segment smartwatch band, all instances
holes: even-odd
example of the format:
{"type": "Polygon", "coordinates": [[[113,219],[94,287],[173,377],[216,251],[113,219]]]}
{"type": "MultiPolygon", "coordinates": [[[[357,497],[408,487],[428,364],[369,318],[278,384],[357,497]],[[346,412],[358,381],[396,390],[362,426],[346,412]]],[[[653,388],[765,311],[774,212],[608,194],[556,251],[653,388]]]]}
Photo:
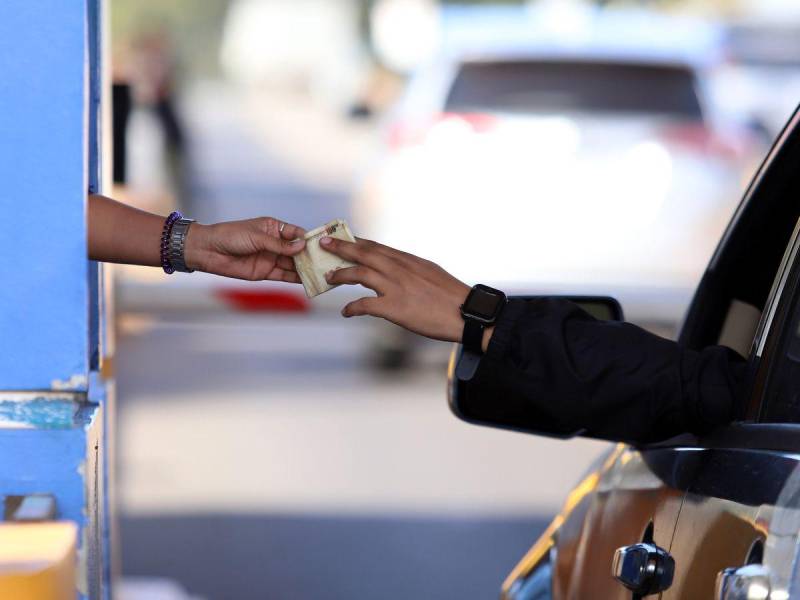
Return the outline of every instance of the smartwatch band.
{"type": "Polygon", "coordinates": [[[464,325],[462,337],[462,351],[458,359],[455,369],[455,376],[462,381],[469,381],[474,377],[483,355],[483,338],[486,327],[495,324],[507,304],[507,297],[502,291],[480,284],[473,287],[461,308],[461,313],[464,320],[464,325]],[[475,301],[474,297],[479,294],[489,295],[495,299],[494,307],[490,310],[486,307],[485,302],[475,301]]]}
{"type": "Polygon", "coordinates": [[[482,346],[483,336],[485,329],[484,324],[472,319],[465,319],[463,332],[462,343],[465,349],[475,354],[479,355],[483,354],[482,346]]]}

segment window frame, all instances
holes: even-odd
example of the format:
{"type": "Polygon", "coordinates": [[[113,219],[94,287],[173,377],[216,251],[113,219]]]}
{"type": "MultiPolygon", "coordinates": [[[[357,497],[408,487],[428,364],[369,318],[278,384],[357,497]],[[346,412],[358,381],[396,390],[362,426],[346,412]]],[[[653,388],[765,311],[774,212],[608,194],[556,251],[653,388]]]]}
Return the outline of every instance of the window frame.
{"type": "Polygon", "coordinates": [[[764,314],[755,336],[750,358],[754,375],[748,402],[747,414],[755,423],[773,425],[796,425],[800,427],[800,413],[796,422],[786,421],[770,421],[765,418],[768,405],[767,393],[774,381],[776,370],[785,358],[782,350],[787,336],[792,334],[791,324],[797,319],[797,312],[800,308],[800,229],[799,218],[775,279],[764,314]]]}
{"type": "MultiPolygon", "coordinates": [[[[784,193],[782,181],[790,168],[793,172],[800,152],[800,106],[783,129],[752,179],[711,260],[688,311],[679,335],[679,343],[684,347],[698,350],[707,346],[717,337],[722,324],[720,312],[731,301],[730,278],[737,272],[739,263],[750,244],[759,243],[754,237],[754,222],[763,221],[763,214],[771,213],[776,207],[775,193],[784,193]]],[[[778,267],[772,280],[748,358],[748,376],[745,383],[746,411],[740,420],[720,428],[701,438],[688,434],[644,447],[701,448],[720,448],[800,453],[800,423],[770,423],[759,420],[769,371],[773,364],[772,348],[785,324],[787,298],[791,299],[792,286],[800,286],[800,226],[795,209],[795,226],[784,247],[778,267]]]]}
{"type": "Polygon", "coordinates": [[[800,218],[797,223],[784,253],[754,338],[748,362],[747,401],[746,414],[743,420],[721,428],[700,439],[687,436],[676,439],[674,445],[708,449],[719,448],[771,451],[798,453],[800,449],[800,418],[795,422],[769,422],[762,420],[765,398],[775,366],[781,357],[776,355],[787,332],[787,320],[790,325],[795,315],[793,308],[800,306],[800,218]]]}

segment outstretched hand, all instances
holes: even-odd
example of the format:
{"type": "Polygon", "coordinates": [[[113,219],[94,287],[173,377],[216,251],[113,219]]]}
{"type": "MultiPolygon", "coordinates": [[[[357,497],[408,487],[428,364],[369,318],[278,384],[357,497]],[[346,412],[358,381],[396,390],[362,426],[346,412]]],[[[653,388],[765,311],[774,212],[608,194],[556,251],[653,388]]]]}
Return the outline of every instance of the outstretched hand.
{"type": "Polygon", "coordinates": [[[267,280],[301,283],[291,257],[302,251],[305,245],[303,238],[305,230],[295,225],[283,223],[270,217],[264,217],[246,220],[227,222],[210,225],[192,224],[187,238],[185,253],[187,267],[192,269],[229,277],[254,281],[267,280]]]}
{"type": "Polygon", "coordinates": [[[469,287],[432,262],[398,250],[367,240],[359,239],[354,243],[332,238],[324,238],[319,241],[323,248],[358,265],[327,273],[326,278],[330,284],[360,284],[376,292],[377,296],[361,298],[346,305],[342,311],[344,317],[369,315],[383,318],[414,332],[437,340],[461,342],[463,333],[464,323],[460,313],[460,308],[470,291],[469,287]]]}

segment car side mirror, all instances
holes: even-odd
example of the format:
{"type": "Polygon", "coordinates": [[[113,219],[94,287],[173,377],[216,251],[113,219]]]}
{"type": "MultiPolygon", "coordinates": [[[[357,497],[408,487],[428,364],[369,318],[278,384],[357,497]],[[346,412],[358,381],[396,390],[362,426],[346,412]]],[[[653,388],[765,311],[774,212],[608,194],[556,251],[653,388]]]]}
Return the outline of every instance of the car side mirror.
{"type": "MultiPolygon", "coordinates": [[[[551,430],[545,431],[537,428],[537,424],[529,422],[528,412],[523,405],[518,411],[507,403],[501,406],[487,398],[482,398],[479,392],[472,390],[468,395],[465,389],[467,384],[456,377],[456,367],[464,348],[459,344],[454,346],[449,362],[448,373],[448,400],[451,411],[459,418],[469,423],[536,434],[550,437],[567,438],[580,435],[583,431],[569,431],[555,432],[551,430]]],[[[620,303],[612,297],[598,296],[559,296],[559,298],[573,302],[596,319],[611,321],[624,321],[624,316],[620,303]]],[[[516,299],[534,300],[545,296],[515,296],[516,299]]]]}

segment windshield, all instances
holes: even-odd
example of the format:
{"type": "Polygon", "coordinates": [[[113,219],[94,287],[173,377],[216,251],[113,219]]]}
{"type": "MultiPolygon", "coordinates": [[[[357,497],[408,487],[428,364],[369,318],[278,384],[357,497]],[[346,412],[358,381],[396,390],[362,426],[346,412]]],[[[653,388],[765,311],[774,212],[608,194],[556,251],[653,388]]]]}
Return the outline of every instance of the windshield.
{"type": "Polygon", "coordinates": [[[461,64],[446,101],[446,110],[452,112],[583,112],[660,114],[694,120],[701,120],[701,108],[695,91],[694,78],[688,68],[678,66],[603,62],[533,61],[514,60],[490,62],[466,62],[461,64]]]}

